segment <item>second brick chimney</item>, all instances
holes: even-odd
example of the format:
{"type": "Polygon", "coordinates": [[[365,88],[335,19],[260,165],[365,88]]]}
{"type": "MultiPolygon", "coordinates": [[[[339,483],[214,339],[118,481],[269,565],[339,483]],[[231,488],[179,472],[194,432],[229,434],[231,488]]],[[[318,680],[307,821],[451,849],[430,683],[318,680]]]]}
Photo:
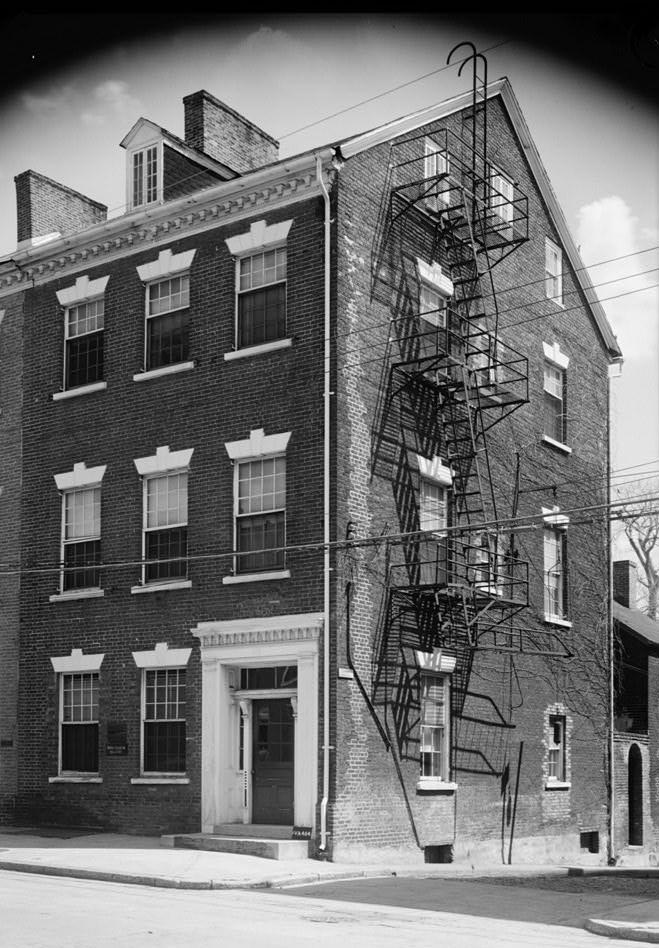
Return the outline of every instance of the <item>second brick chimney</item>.
{"type": "Polygon", "coordinates": [[[262,166],[278,160],[279,142],[206,91],[200,90],[183,98],[185,114],[185,142],[191,147],[202,152],[240,174],[245,174],[262,166]]]}
{"type": "Polygon", "coordinates": [[[68,236],[107,219],[107,207],[43,175],[28,169],[15,177],[17,205],[17,239],[19,247],[38,243],[40,238],[59,236],[68,236]]]}
{"type": "Polygon", "coordinates": [[[636,563],[628,560],[622,560],[613,562],[613,598],[619,604],[628,608],[635,608],[637,592],[636,593],[637,574],[636,572],[637,568],[636,563]]]}

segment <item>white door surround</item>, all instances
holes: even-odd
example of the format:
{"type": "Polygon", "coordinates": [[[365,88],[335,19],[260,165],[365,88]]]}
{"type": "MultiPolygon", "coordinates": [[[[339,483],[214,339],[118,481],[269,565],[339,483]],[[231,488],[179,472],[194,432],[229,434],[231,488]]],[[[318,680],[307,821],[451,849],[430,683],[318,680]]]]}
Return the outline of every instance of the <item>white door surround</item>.
{"type": "Polygon", "coordinates": [[[242,771],[239,765],[240,715],[248,716],[250,703],[239,690],[237,668],[258,666],[297,665],[297,690],[291,701],[296,703],[294,763],[294,824],[313,827],[317,794],[318,730],[318,657],[320,632],[323,624],[322,612],[269,617],[202,622],[190,631],[200,640],[202,668],[202,832],[211,832],[216,824],[250,822],[250,812],[247,737],[242,771]]]}

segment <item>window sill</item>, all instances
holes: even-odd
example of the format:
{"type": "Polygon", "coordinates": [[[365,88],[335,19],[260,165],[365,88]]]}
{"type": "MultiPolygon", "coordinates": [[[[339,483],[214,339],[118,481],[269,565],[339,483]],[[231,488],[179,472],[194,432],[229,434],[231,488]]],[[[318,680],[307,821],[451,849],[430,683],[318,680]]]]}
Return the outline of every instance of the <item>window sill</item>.
{"type": "Polygon", "coordinates": [[[187,785],[190,781],[188,777],[184,776],[141,776],[143,777],[131,778],[130,783],[133,785],[187,785]]]}
{"type": "Polygon", "coordinates": [[[454,793],[458,786],[456,782],[443,781],[437,778],[420,778],[416,785],[417,791],[421,791],[437,793],[454,793]]]}
{"type": "Polygon", "coordinates": [[[177,581],[161,583],[153,583],[135,586],[131,587],[131,594],[154,593],[165,591],[181,589],[188,589],[192,587],[192,580],[177,581]]]}
{"type": "Polygon", "coordinates": [[[275,571],[258,573],[232,575],[223,577],[222,582],[225,585],[245,583],[271,580],[286,579],[290,578],[290,570],[275,571]]]}
{"type": "Polygon", "coordinates": [[[133,375],[133,381],[138,382],[142,382],[161,377],[179,373],[193,369],[195,365],[194,361],[187,361],[172,365],[166,366],[151,370],[141,372],[133,375]]]}
{"type": "Polygon", "coordinates": [[[287,338],[286,339],[274,340],[270,342],[235,350],[224,354],[224,360],[229,361],[242,358],[259,355],[286,348],[291,347],[293,339],[287,338]]]}
{"type": "Polygon", "coordinates": [[[103,782],[103,777],[96,775],[84,775],[80,774],[76,775],[73,774],[69,775],[61,775],[47,778],[50,784],[59,783],[86,783],[99,784],[103,782]]]}
{"type": "Polygon", "coordinates": [[[59,401],[104,390],[108,387],[106,381],[99,382],[53,393],[52,398],[53,401],[59,401]]]}
{"type": "Polygon", "coordinates": [[[545,623],[556,625],[568,629],[572,628],[572,622],[568,620],[558,617],[546,614],[545,613],[544,618],[545,623]]]}
{"type": "Polygon", "coordinates": [[[544,443],[545,443],[567,454],[572,454],[572,448],[565,444],[561,442],[557,441],[549,436],[543,435],[542,439],[544,443]]]}
{"type": "Polygon", "coordinates": [[[94,598],[104,597],[104,590],[100,588],[89,588],[63,592],[49,596],[49,602],[63,602],[94,598]]]}
{"type": "Polygon", "coordinates": [[[545,785],[545,790],[567,790],[571,789],[571,782],[567,782],[555,780],[548,780],[545,785]]]}

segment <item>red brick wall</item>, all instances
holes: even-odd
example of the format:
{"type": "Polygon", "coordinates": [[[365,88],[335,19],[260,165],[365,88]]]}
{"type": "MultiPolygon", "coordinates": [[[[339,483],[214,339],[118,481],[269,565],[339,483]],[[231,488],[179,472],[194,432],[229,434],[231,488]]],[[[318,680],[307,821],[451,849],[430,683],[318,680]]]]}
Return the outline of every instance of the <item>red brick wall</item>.
{"type": "Polygon", "coordinates": [[[0,671],[0,821],[12,819],[16,792],[17,770],[16,764],[18,735],[17,720],[19,610],[20,518],[21,473],[22,349],[23,293],[0,299],[0,445],[0,554],[0,671]]]}
{"type": "Polygon", "coordinates": [[[20,806],[25,818],[102,825],[143,833],[200,829],[201,688],[199,654],[190,629],[200,621],[322,610],[322,552],[290,552],[291,579],[223,586],[221,578],[231,572],[230,552],[233,544],[233,473],[224,442],[247,438],[251,429],[264,428],[267,434],[292,431],[287,453],[287,541],[291,546],[322,540],[322,214],[319,200],[308,200],[265,215],[268,224],[293,218],[288,240],[287,326],[292,346],[269,354],[224,362],[234,343],[234,265],[224,238],[249,231],[249,219],[169,244],[174,253],[197,248],[190,274],[191,353],[195,369],[141,383],[132,381],[143,360],[144,289],[135,267],[158,257],[159,246],[87,271],[91,279],[110,274],[105,296],[106,391],[53,402],[61,383],[63,316],[54,292],[75,282],[75,275],[30,291],[26,314],[25,349],[31,356],[24,373],[25,399],[29,409],[24,418],[24,566],[47,566],[51,571],[27,576],[22,597],[20,806]],[[135,595],[129,592],[140,576],[142,497],[133,459],[150,455],[162,444],[174,450],[194,448],[189,477],[189,544],[191,589],[135,595]],[[188,669],[187,749],[190,786],[134,786],[128,781],[139,774],[139,674],[130,652],[152,649],[158,641],[173,647],[194,646],[188,669]],[[50,603],[48,597],[57,590],[61,503],[52,477],[83,460],[89,465],[108,464],[102,487],[102,553],[104,598],[50,603]],[[101,668],[100,785],[48,784],[48,777],[57,773],[57,696],[50,656],[68,655],[73,647],[106,655],[101,668]],[[105,756],[107,721],[125,721],[128,726],[128,757],[105,756]]]}
{"type": "MultiPolygon", "coordinates": [[[[402,759],[403,785],[355,683],[342,678],[336,685],[335,765],[332,815],[333,853],[339,858],[355,858],[373,847],[419,856],[409,809],[422,847],[453,843],[456,857],[519,861],[531,858],[567,858],[579,851],[579,833],[598,830],[604,844],[606,829],[606,529],[603,521],[583,524],[575,513],[568,531],[572,630],[566,639],[578,656],[570,663],[542,657],[476,651],[471,669],[462,654],[452,681],[462,690],[463,707],[454,707],[452,762],[456,793],[417,794],[418,758],[402,759]],[[547,714],[557,706],[565,708],[570,746],[571,785],[561,790],[545,790],[547,714]]],[[[558,241],[524,156],[514,142],[508,121],[497,101],[489,108],[491,157],[529,197],[529,240],[495,268],[502,340],[528,357],[531,401],[492,429],[487,443],[500,516],[511,515],[518,452],[521,460],[518,516],[539,516],[542,506],[568,508],[605,501],[607,363],[598,335],[578,290],[565,256],[564,309],[544,297],[545,234],[558,241]],[[570,357],[568,440],[573,452],[565,455],[543,443],[543,342],[557,342],[570,357]]],[[[372,432],[390,330],[391,306],[371,294],[371,261],[390,152],[386,144],[348,160],[340,173],[337,222],[337,537],[351,520],[357,537],[393,533],[402,529],[389,477],[371,474],[372,432]]],[[[354,662],[370,693],[376,696],[386,568],[384,542],[345,558],[337,571],[337,663],[346,664],[344,581],[353,577],[353,603],[350,618],[354,662]]],[[[516,622],[543,631],[543,530],[536,528],[518,534],[519,555],[530,562],[530,607],[516,622]]],[[[391,705],[378,706],[379,717],[396,738],[391,705]]],[[[460,132],[459,118],[445,123],[460,132]]]]}
{"type": "Polygon", "coordinates": [[[207,92],[203,90],[184,97],[185,117],[185,140],[190,146],[203,152],[242,175],[278,159],[278,143],[269,135],[242,116],[207,92]]]}
{"type": "Polygon", "coordinates": [[[223,179],[197,164],[191,161],[179,152],[165,145],[164,149],[163,186],[163,201],[169,201],[186,194],[196,192],[218,183],[223,179]]]}

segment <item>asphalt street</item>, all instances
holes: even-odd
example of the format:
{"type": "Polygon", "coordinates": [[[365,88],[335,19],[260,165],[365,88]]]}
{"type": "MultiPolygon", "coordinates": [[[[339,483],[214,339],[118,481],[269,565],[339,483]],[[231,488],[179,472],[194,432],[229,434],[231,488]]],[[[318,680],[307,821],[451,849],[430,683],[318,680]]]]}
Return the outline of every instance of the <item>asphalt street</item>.
{"type": "MultiPolygon", "coordinates": [[[[312,943],[319,948],[396,948],[411,941],[421,945],[441,943],[442,948],[529,948],[606,948],[601,936],[561,923],[561,927],[528,920],[461,914],[454,904],[451,912],[332,900],[319,890],[313,899],[289,891],[278,895],[262,890],[184,891],[4,872],[0,876],[0,948],[147,948],[216,948],[227,944],[234,948],[307,948],[312,943]]],[[[630,948],[639,942],[616,940],[617,948],[630,948]]]]}

